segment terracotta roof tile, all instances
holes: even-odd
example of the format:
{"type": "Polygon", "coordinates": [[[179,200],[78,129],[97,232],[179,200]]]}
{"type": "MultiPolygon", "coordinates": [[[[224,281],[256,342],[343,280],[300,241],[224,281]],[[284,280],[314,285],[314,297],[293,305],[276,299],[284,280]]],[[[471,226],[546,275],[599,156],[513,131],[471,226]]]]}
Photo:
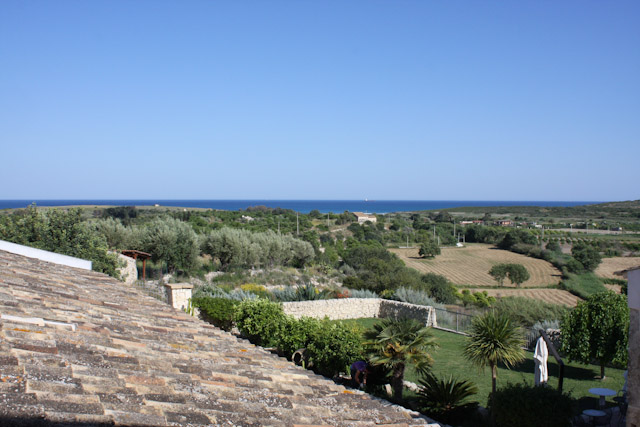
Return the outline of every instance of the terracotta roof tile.
{"type": "Polygon", "coordinates": [[[417,414],[357,392],[351,392],[327,379],[304,370],[262,349],[142,294],[137,290],[99,273],[57,265],[0,251],[0,420],[0,424],[10,422],[21,425],[96,426],[110,425],[137,426],[207,426],[330,425],[334,426],[385,425],[425,425],[429,421],[417,414]]]}

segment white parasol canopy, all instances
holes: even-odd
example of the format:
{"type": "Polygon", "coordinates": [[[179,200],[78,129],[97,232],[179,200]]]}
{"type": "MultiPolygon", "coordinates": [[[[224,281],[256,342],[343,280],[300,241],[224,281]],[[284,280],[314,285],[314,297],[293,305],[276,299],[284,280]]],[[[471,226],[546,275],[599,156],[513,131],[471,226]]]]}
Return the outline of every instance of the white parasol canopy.
{"type": "Polygon", "coordinates": [[[537,342],[534,354],[535,368],[534,374],[535,376],[535,384],[536,386],[544,384],[548,381],[548,371],[547,367],[548,351],[547,345],[542,337],[540,337],[537,342]]]}

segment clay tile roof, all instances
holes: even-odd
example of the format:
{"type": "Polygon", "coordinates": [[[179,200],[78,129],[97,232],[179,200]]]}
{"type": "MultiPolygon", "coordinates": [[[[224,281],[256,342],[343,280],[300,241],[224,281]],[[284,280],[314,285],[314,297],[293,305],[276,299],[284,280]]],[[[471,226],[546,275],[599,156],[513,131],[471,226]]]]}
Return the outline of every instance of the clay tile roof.
{"type": "Polygon", "coordinates": [[[245,341],[181,312],[103,274],[53,264],[0,251],[0,425],[102,426],[107,425],[143,426],[320,425],[352,426],[369,425],[426,425],[428,421],[417,414],[357,392],[349,391],[329,380],[302,369],[245,341]]]}

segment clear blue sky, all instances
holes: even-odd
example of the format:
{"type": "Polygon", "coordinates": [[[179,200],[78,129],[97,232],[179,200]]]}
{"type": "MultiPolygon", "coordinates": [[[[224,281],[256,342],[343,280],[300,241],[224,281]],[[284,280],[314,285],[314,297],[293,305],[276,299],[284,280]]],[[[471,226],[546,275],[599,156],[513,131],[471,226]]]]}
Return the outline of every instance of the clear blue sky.
{"type": "Polygon", "coordinates": [[[0,199],[58,198],[343,199],[485,200],[583,200],[596,201],[640,199],[640,2],[636,1],[292,1],[68,1],[5,1],[0,2],[0,199]]]}

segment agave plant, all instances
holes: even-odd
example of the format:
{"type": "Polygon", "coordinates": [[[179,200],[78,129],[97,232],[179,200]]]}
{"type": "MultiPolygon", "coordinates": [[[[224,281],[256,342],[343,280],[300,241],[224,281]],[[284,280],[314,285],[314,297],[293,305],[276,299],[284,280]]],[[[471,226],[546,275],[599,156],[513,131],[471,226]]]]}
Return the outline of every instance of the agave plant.
{"type": "Polygon", "coordinates": [[[459,417],[470,411],[475,409],[478,405],[478,401],[470,401],[471,396],[477,393],[477,388],[471,381],[454,379],[452,375],[438,379],[431,373],[425,373],[419,381],[420,387],[418,391],[418,400],[421,406],[422,411],[442,422],[449,423],[454,422],[459,417]]]}

